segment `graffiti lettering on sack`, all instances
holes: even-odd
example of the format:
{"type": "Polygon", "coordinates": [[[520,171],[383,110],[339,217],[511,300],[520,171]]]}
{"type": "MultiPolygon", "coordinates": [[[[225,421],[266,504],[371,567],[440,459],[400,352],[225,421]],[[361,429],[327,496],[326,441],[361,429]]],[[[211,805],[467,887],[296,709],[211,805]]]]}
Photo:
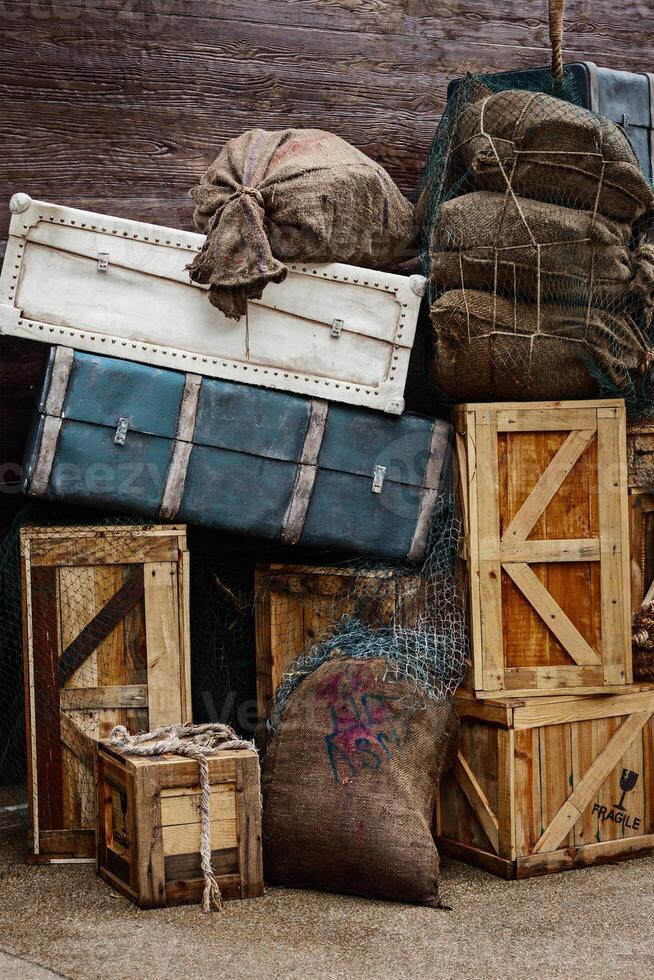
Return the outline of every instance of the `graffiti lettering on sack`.
{"type": "Polygon", "coordinates": [[[402,747],[401,734],[394,720],[391,704],[396,698],[369,693],[351,694],[330,705],[329,711],[332,730],[325,738],[326,753],[335,781],[344,784],[362,770],[379,770],[399,753],[402,747]]]}
{"type": "Polygon", "coordinates": [[[630,829],[639,830],[641,823],[641,818],[634,816],[628,812],[625,803],[625,797],[635,788],[638,781],[639,774],[629,769],[623,769],[620,782],[621,797],[619,801],[611,806],[607,806],[594,803],[592,813],[597,813],[599,821],[611,821],[630,829]]]}

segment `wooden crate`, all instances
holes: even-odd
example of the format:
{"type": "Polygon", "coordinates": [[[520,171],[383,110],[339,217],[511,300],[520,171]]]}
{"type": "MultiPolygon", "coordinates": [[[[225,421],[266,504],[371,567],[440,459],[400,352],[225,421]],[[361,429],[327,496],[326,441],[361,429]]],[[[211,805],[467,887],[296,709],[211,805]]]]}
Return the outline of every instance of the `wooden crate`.
{"type": "Polygon", "coordinates": [[[645,421],[643,422],[630,422],[627,427],[627,437],[628,483],[630,488],[636,488],[642,491],[654,491],[654,421],[645,421]]]}
{"type": "Polygon", "coordinates": [[[452,771],[442,780],[436,811],[436,829],[440,849],[456,858],[478,865],[502,877],[519,878],[629,858],[654,849],[654,685],[636,685],[621,694],[577,697],[563,696],[523,700],[514,698],[480,701],[461,691],[455,700],[461,720],[460,750],[452,771]]]}
{"type": "Polygon", "coordinates": [[[629,494],[630,542],[631,592],[631,609],[633,614],[638,611],[645,600],[650,601],[654,600],[654,494],[632,488],[629,494]]]}
{"type": "Polygon", "coordinates": [[[516,695],[547,695],[559,690],[591,694],[620,689],[632,680],[630,635],[629,524],[626,467],[625,411],[622,400],[522,404],[469,404],[456,409],[457,452],[462,478],[463,515],[466,528],[472,662],[466,685],[482,698],[503,693],[516,695]]]}
{"type": "MultiPolygon", "coordinates": [[[[200,862],[200,791],[197,761],[170,755],[140,758],[126,756],[105,742],[98,745],[98,872],[104,880],[143,908],[201,902],[204,885],[200,862]]],[[[251,750],[227,750],[210,757],[212,865],[224,899],[251,898],[263,895],[260,777],[258,754],[251,750]]]]}
{"type": "Polygon", "coordinates": [[[415,624],[424,604],[424,581],[417,575],[397,575],[388,570],[364,571],[356,568],[269,564],[258,566],[255,572],[255,617],[256,639],[257,707],[260,723],[268,716],[272,698],[285,671],[299,654],[331,636],[338,621],[347,615],[366,623],[389,626],[394,623],[407,626],[415,624]]]}
{"type": "Polygon", "coordinates": [[[24,661],[30,825],[30,860],[44,862],[95,857],[96,796],[94,772],[95,740],[107,736],[115,724],[123,724],[132,732],[191,719],[190,656],[188,597],[188,555],[184,526],[26,527],[20,532],[23,593],[24,661]]]}

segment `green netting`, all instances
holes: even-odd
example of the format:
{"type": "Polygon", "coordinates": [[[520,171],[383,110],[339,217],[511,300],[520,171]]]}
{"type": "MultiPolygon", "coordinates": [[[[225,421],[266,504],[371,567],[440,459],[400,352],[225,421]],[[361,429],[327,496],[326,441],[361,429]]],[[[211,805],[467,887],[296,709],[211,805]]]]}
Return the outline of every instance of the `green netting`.
{"type": "Polygon", "coordinates": [[[557,81],[543,71],[471,76],[462,79],[451,96],[430,149],[416,207],[421,231],[421,262],[428,279],[434,346],[430,376],[444,402],[622,397],[634,419],[651,414],[654,390],[652,328],[654,301],[654,247],[649,241],[654,210],[654,195],[623,129],[583,108],[572,75],[557,81]]]}
{"type": "MultiPolygon", "coordinates": [[[[299,656],[288,667],[277,690],[267,724],[268,733],[274,733],[288,700],[302,680],[329,658],[340,656],[359,659],[382,658],[387,662],[390,675],[409,680],[417,696],[443,702],[451,698],[463,678],[468,650],[463,586],[459,558],[462,528],[455,506],[455,495],[443,497],[432,522],[426,558],[421,566],[373,562],[361,559],[347,563],[349,587],[342,588],[332,597],[321,597],[322,629],[314,634],[315,643],[298,649],[299,656]],[[357,616],[356,612],[365,612],[366,622],[357,616]]],[[[297,627],[297,619],[289,613],[288,622],[289,638],[297,627]]]]}

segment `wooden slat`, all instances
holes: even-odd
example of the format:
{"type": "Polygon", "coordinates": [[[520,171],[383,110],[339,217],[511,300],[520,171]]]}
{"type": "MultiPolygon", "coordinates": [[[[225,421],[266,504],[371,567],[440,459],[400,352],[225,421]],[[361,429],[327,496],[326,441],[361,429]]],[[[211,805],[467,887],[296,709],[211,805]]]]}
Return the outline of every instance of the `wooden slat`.
{"type": "Polygon", "coordinates": [[[496,854],[499,854],[499,831],[498,818],[492,809],[486,796],[460,750],[453,765],[453,774],[486,834],[496,854]]]}
{"type": "Polygon", "coordinates": [[[600,567],[601,583],[601,616],[602,658],[606,684],[627,683],[625,666],[631,650],[630,621],[630,602],[627,591],[629,579],[628,552],[624,553],[627,543],[628,524],[626,495],[627,475],[623,444],[626,440],[623,420],[622,427],[617,424],[617,409],[599,409],[598,414],[598,499],[600,532],[602,555],[600,567]]]}
{"type": "MultiPolygon", "coordinates": [[[[179,882],[202,878],[201,857],[199,852],[165,856],[166,886],[167,894],[170,882],[179,882]]],[[[237,847],[227,849],[215,850],[211,853],[211,865],[215,875],[219,879],[225,875],[233,875],[238,874],[238,852],[237,847]]]]}
{"type": "Polygon", "coordinates": [[[35,821],[35,843],[38,849],[42,832],[59,830],[64,827],[61,738],[60,734],[58,665],[59,647],[59,613],[57,602],[56,569],[35,567],[31,571],[31,634],[29,638],[29,655],[32,660],[34,687],[30,693],[33,700],[35,721],[32,765],[36,771],[37,792],[32,804],[35,821]]]}
{"type": "Polygon", "coordinates": [[[596,428],[575,431],[571,433],[551,461],[520,509],[514,517],[503,535],[503,541],[521,541],[526,539],[540,516],[544,511],[579,458],[595,436],[596,428]]]}
{"type": "Polygon", "coordinates": [[[600,658],[563,611],[527,564],[523,563],[505,563],[503,567],[551,631],[561,643],[572,660],[578,665],[596,665],[600,663],[600,658]]]}
{"type": "Polygon", "coordinates": [[[515,802],[514,806],[516,827],[515,834],[515,852],[517,857],[523,854],[530,853],[539,835],[542,824],[541,761],[538,731],[515,731],[514,737],[515,749],[515,802]]]}
{"type": "Polygon", "coordinates": [[[474,846],[468,845],[444,836],[439,836],[437,842],[439,852],[447,854],[456,860],[478,866],[501,878],[510,879],[515,878],[515,869],[512,861],[497,856],[474,846]]]}
{"type": "Polygon", "coordinates": [[[479,513],[476,438],[476,413],[460,409],[465,419],[465,442],[466,454],[465,465],[468,483],[464,486],[468,502],[468,579],[471,637],[473,682],[476,690],[484,688],[483,662],[482,653],[483,647],[480,578],[479,531],[479,513]]]}
{"type": "Polygon", "coordinates": [[[190,586],[190,553],[186,550],[182,550],[178,561],[180,632],[180,655],[181,713],[180,722],[191,722],[193,718],[192,696],[191,661],[190,586]]]}
{"type": "Polygon", "coordinates": [[[552,724],[562,724],[611,717],[616,717],[635,712],[650,710],[654,712],[654,685],[649,690],[594,697],[572,698],[552,700],[548,698],[529,701],[514,710],[514,724],[516,729],[525,729],[552,724]]]}
{"type": "MultiPolygon", "coordinates": [[[[541,828],[547,828],[569,796],[571,785],[572,767],[570,725],[549,725],[539,729],[537,734],[540,763],[540,788],[541,822],[536,835],[539,840],[542,835],[541,828]]],[[[564,840],[566,844],[572,843],[571,835],[564,840]]]]}
{"type": "Polygon", "coordinates": [[[161,786],[159,776],[165,769],[159,766],[148,765],[141,767],[134,767],[134,807],[135,817],[134,836],[137,859],[136,864],[135,888],[139,897],[139,905],[146,907],[160,907],[166,904],[165,859],[164,859],[159,791],[161,786]]]}
{"type": "Polygon", "coordinates": [[[60,862],[94,859],[96,847],[95,834],[93,830],[87,829],[76,829],[74,830],[50,830],[41,832],[39,837],[40,851],[39,855],[32,855],[27,859],[31,862],[60,862]]]}
{"type": "Polygon", "coordinates": [[[88,534],[64,537],[54,534],[46,539],[32,538],[33,565],[72,566],[83,566],[113,564],[140,564],[146,561],[164,562],[177,560],[179,553],[179,543],[177,535],[169,533],[147,536],[133,532],[129,534],[113,533],[121,529],[100,528],[96,537],[88,534]]]}
{"type": "Polygon", "coordinates": [[[109,636],[124,617],[143,597],[144,582],[142,568],[137,568],[129,576],[109,601],[99,610],[88,624],[66,648],[59,660],[59,681],[62,688],[93,651],[109,636]]]}
{"type": "MultiPolygon", "coordinates": [[[[192,823],[169,826],[163,826],[161,830],[164,857],[182,854],[197,853],[200,848],[201,821],[197,819],[192,823]]],[[[213,820],[213,816],[210,822],[211,845],[212,850],[221,850],[236,847],[238,842],[237,825],[237,818],[213,820]]]]}
{"type": "Polygon", "coordinates": [[[479,541],[479,582],[483,660],[483,687],[487,690],[500,689],[502,685],[503,665],[502,598],[501,591],[499,487],[497,437],[494,412],[487,410],[477,413],[475,430],[477,465],[477,518],[479,541]]]}
{"type": "Polygon", "coordinates": [[[557,563],[595,561],[600,561],[600,543],[598,539],[538,540],[502,542],[500,550],[502,562],[528,563],[553,562],[557,563]]]}
{"type": "MultiPolygon", "coordinates": [[[[71,720],[66,714],[62,714],[60,720],[61,742],[82,763],[86,770],[85,775],[90,785],[94,782],[95,755],[97,742],[71,720]]],[[[95,806],[90,814],[83,814],[88,819],[90,815],[92,823],[95,806]]],[[[66,819],[70,819],[71,814],[66,813],[66,819]]]]}
{"type": "Polygon", "coordinates": [[[186,706],[182,704],[180,652],[180,630],[178,596],[178,578],[176,562],[144,563],[143,572],[147,650],[148,698],[149,727],[153,729],[161,725],[170,724],[182,721],[186,706]]]}
{"type": "MultiPolygon", "coordinates": [[[[516,698],[549,697],[559,689],[565,689],[572,695],[582,695],[586,696],[595,695],[618,694],[624,689],[624,685],[607,686],[599,682],[589,685],[571,682],[567,675],[567,671],[583,670],[585,677],[587,672],[596,670],[596,668],[570,668],[550,668],[541,668],[544,673],[538,674],[536,669],[524,669],[524,682],[531,686],[516,687],[507,686],[506,693],[516,698]],[[536,684],[541,684],[540,689],[536,684]]],[[[487,699],[495,699],[498,691],[478,691],[475,696],[483,701],[487,699]]]]}
{"type": "Polygon", "coordinates": [[[654,834],[612,841],[593,843],[578,847],[569,847],[559,850],[544,852],[538,852],[518,858],[516,864],[516,877],[521,878],[577,868],[613,863],[651,853],[654,849],[654,834]]]}
{"type": "Polygon", "coordinates": [[[561,807],[534,847],[534,853],[556,850],[579,818],[597,790],[605,780],[652,715],[649,710],[628,716],[588,771],[561,807]]]}
{"type": "Polygon", "coordinates": [[[243,756],[237,771],[237,793],[239,870],[241,878],[241,888],[240,893],[242,899],[252,898],[263,894],[263,872],[261,838],[261,811],[262,807],[260,787],[260,769],[258,756],[252,752],[243,756]]]}
{"type": "Polygon", "coordinates": [[[59,697],[61,710],[82,710],[80,711],[120,708],[147,707],[148,703],[148,692],[147,685],[125,685],[117,686],[66,688],[61,690],[59,697]]]}
{"type": "Polygon", "coordinates": [[[516,855],[515,785],[515,732],[511,729],[507,730],[501,728],[497,730],[497,752],[498,766],[497,770],[498,796],[497,812],[498,820],[498,854],[507,859],[513,860],[516,855]]]}
{"type": "Polygon", "coordinates": [[[590,430],[594,430],[596,426],[596,408],[560,408],[555,404],[548,407],[540,407],[536,408],[522,407],[510,409],[498,409],[496,414],[498,432],[530,432],[590,430]]]}
{"type": "MultiPolygon", "coordinates": [[[[200,820],[200,808],[201,792],[199,787],[183,790],[178,793],[174,790],[163,790],[161,794],[161,821],[163,827],[189,824],[200,820]]],[[[210,801],[210,817],[212,821],[236,819],[236,788],[234,783],[211,786],[210,801]]]]}

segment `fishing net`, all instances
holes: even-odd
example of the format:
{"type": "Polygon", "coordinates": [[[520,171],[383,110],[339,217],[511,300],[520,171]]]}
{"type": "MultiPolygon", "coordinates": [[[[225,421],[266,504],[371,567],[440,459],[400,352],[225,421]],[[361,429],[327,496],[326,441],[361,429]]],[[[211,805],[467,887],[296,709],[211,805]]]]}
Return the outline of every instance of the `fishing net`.
{"type": "Polygon", "coordinates": [[[265,669],[271,678],[260,713],[268,716],[267,733],[273,734],[289,699],[303,679],[328,659],[341,656],[353,659],[383,658],[390,676],[407,680],[417,695],[440,703],[450,699],[464,676],[468,649],[462,567],[458,558],[462,541],[462,529],[453,494],[444,496],[431,525],[426,559],[421,566],[372,562],[361,559],[321,569],[318,577],[311,567],[284,574],[283,567],[272,566],[272,574],[262,577],[257,592],[257,610],[267,610],[266,617],[272,626],[272,637],[258,644],[258,674],[265,669]],[[268,668],[261,654],[268,651],[268,668]]]}
{"type": "Polygon", "coordinates": [[[433,333],[432,380],[446,402],[607,397],[625,397],[631,418],[649,415],[654,391],[652,324],[654,304],[654,246],[648,241],[654,209],[654,196],[624,129],[582,107],[571,74],[558,79],[540,71],[466,77],[453,90],[431,147],[416,208],[422,232],[421,257],[426,275],[433,333]]]}

